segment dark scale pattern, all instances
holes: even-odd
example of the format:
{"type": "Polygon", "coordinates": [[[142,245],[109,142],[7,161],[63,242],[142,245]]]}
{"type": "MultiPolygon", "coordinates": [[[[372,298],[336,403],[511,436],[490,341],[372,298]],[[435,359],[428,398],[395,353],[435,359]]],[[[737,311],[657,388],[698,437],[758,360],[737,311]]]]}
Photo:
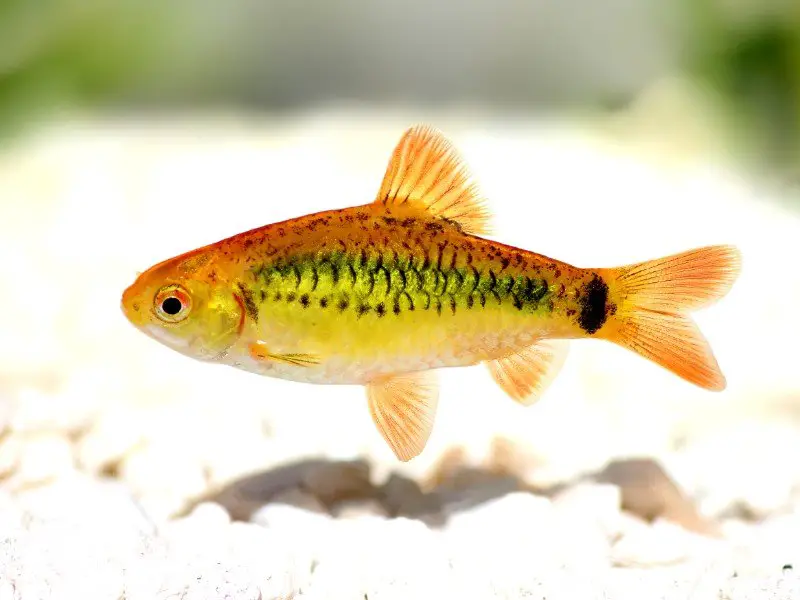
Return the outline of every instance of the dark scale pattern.
{"type": "Polygon", "coordinates": [[[258,308],[253,298],[251,290],[241,283],[238,283],[237,286],[241,292],[241,296],[247,315],[255,322],[257,322],[259,314],[258,308]]]}
{"type": "Polygon", "coordinates": [[[522,256],[504,257],[493,267],[486,268],[476,261],[470,252],[444,243],[427,246],[432,249],[430,254],[418,251],[426,246],[423,239],[410,240],[402,245],[409,251],[386,250],[372,242],[362,242],[354,252],[332,251],[283,258],[253,268],[256,295],[267,301],[284,299],[288,303],[299,302],[303,308],[325,309],[331,304],[341,312],[352,310],[360,317],[384,318],[416,310],[434,310],[441,316],[455,315],[464,310],[475,310],[505,306],[521,311],[552,310],[548,281],[536,270],[537,276],[531,277],[518,273],[528,265],[522,263],[522,256]]]}

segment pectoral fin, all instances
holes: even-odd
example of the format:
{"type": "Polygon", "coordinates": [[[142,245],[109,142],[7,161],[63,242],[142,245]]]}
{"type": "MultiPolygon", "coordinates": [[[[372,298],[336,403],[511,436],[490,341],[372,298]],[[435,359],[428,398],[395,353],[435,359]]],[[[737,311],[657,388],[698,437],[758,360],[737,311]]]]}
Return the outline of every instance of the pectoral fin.
{"type": "Polygon", "coordinates": [[[297,366],[306,367],[315,365],[320,362],[319,357],[310,354],[300,353],[279,353],[271,352],[265,343],[260,341],[250,344],[249,348],[250,356],[255,359],[261,361],[277,361],[297,366]]]}
{"type": "Polygon", "coordinates": [[[424,448],[432,431],[438,400],[438,385],[433,372],[428,371],[389,376],[375,380],[366,386],[370,414],[378,430],[399,460],[406,462],[420,454],[424,448]]]}
{"type": "Polygon", "coordinates": [[[542,395],[558,373],[566,358],[568,352],[569,344],[567,340],[541,340],[533,345],[513,354],[486,363],[491,375],[497,384],[513,399],[523,405],[527,406],[536,402],[542,395]]]}

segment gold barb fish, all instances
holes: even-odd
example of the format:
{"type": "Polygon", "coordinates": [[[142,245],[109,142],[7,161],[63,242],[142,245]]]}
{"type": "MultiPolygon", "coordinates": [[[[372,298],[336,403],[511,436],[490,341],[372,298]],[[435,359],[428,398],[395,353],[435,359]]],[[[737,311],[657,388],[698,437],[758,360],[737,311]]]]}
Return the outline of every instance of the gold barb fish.
{"type": "Polygon", "coordinates": [[[371,203],[303,216],[248,231],[161,262],[140,275],[121,297],[124,314],[135,327],[176,351],[199,360],[225,364],[261,375],[317,384],[354,384],[366,387],[367,404],[376,427],[400,461],[410,460],[423,450],[432,431],[438,400],[437,369],[485,364],[492,379],[514,400],[528,406],[540,398],[563,364],[570,339],[592,338],[611,341],[656,363],[689,382],[709,390],[722,390],[727,384],[709,345],[688,314],[726,295],[740,271],[740,252],[730,245],[712,246],[616,268],[582,268],[480,236],[489,234],[489,211],[455,149],[438,131],[424,125],[407,129],[393,152],[377,197],[371,203]]]}

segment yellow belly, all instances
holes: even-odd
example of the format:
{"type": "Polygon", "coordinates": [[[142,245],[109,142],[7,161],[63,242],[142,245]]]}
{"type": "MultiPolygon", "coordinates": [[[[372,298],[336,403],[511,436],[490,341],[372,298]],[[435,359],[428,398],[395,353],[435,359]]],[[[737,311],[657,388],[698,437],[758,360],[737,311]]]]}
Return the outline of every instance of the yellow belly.
{"type": "Polygon", "coordinates": [[[373,310],[360,315],[355,311],[346,311],[332,316],[329,310],[310,307],[298,313],[297,308],[276,306],[259,326],[254,324],[244,332],[241,340],[231,349],[225,362],[246,370],[268,376],[320,384],[363,384],[378,376],[396,373],[472,365],[503,356],[529,346],[537,339],[561,334],[568,336],[569,332],[558,330],[558,320],[546,315],[530,315],[498,303],[498,306],[472,310],[442,306],[441,313],[436,307],[397,314],[390,310],[381,314],[373,310]],[[253,341],[264,342],[271,352],[282,354],[309,354],[319,361],[317,365],[305,366],[291,365],[277,361],[256,360],[249,357],[248,348],[253,341]]]}

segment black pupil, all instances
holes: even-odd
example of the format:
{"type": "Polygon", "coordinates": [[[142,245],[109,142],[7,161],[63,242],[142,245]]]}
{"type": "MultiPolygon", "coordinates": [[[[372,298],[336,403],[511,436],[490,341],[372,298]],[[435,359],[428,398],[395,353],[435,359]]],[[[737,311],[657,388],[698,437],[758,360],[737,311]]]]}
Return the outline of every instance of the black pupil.
{"type": "Polygon", "coordinates": [[[165,299],[162,303],[162,308],[163,312],[169,315],[175,315],[179,313],[182,308],[182,303],[178,298],[170,297],[165,299]]]}

